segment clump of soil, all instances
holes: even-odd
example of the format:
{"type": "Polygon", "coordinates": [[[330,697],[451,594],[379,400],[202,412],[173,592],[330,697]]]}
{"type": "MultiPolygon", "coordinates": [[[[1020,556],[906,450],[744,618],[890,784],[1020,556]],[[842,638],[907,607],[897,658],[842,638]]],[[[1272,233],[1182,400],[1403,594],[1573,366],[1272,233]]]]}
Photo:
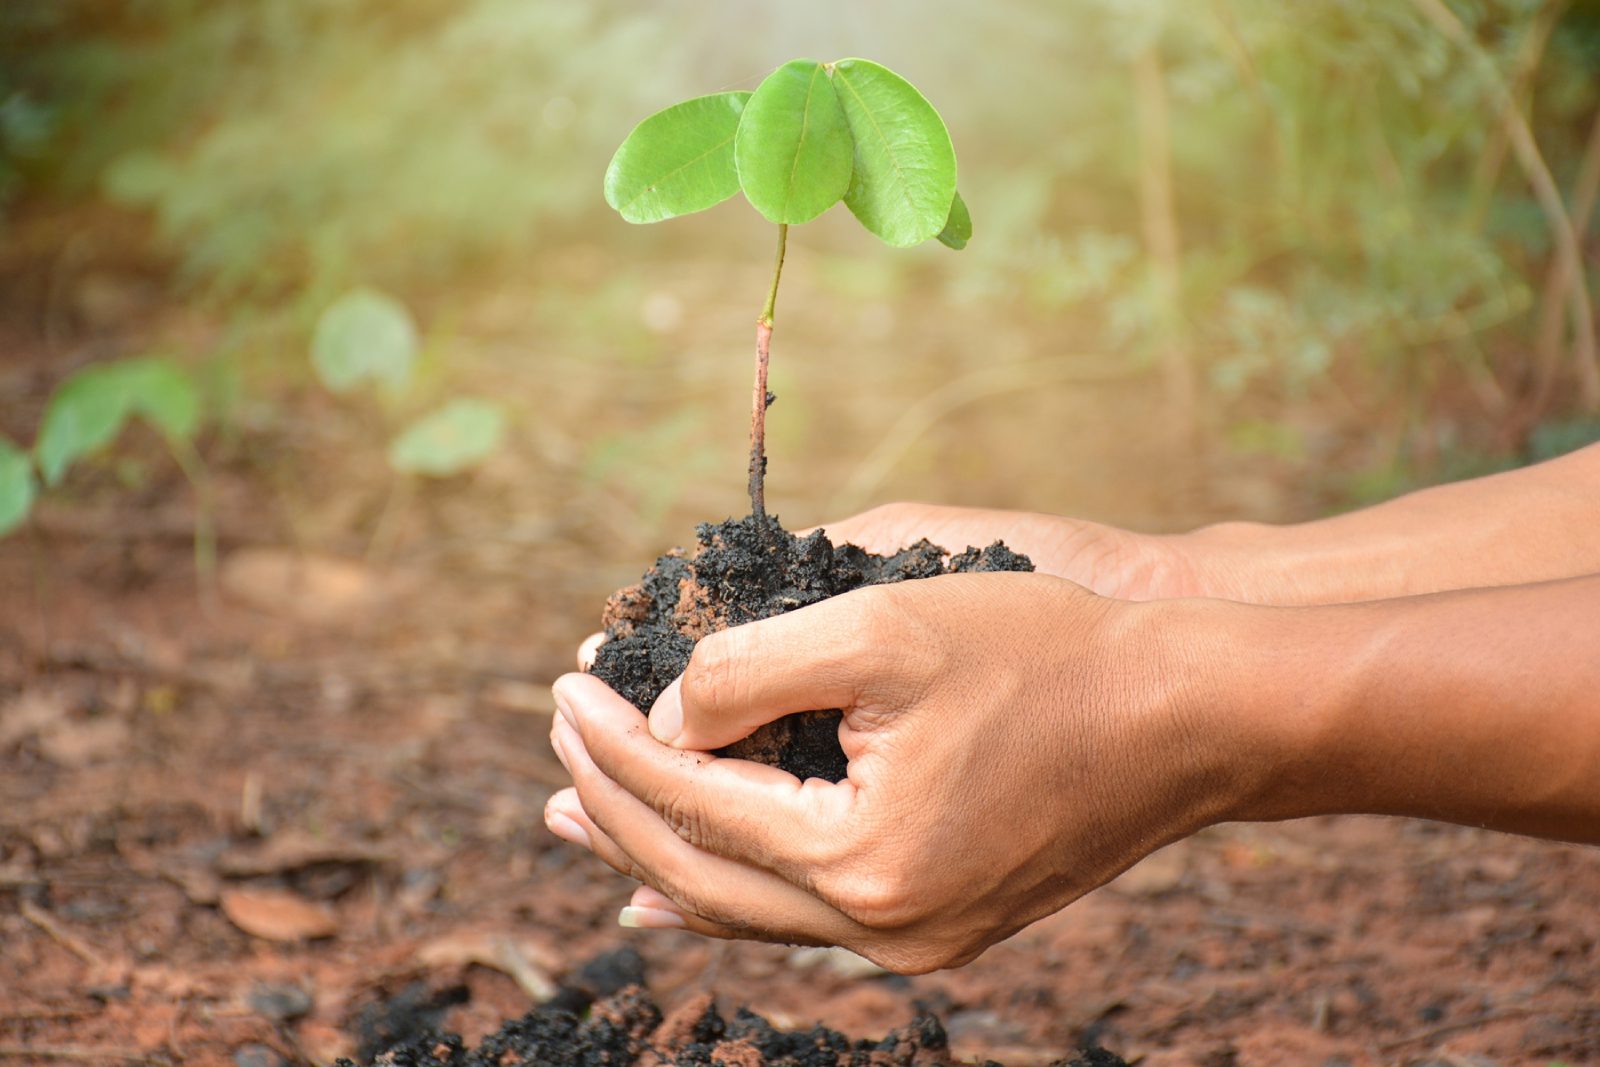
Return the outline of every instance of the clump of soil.
{"type": "MultiPolygon", "coordinates": [[[[683,673],[695,643],[709,633],[791,611],[860,587],[963,572],[1034,570],[1032,562],[998,541],[984,549],[971,547],[954,555],[924,539],[890,556],[875,555],[851,544],[834,545],[820,529],[802,538],[785,531],[775,518],[746,517],[697,527],[697,546],[691,554],[676,549],[659,558],[638,584],[619,590],[608,600],[603,617],[606,639],[599,649],[591,671],[645,713],[669,683],[683,673]]],[[[815,777],[837,782],[845,778],[847,762],[838,740],[839,710],[814,710],[786,716],[717,753],[774,765],[802,778],[815,777]]]]}
{"type": "MultiPolygon", "coordinates": [[[[506,1024],[470,1050],[458,1035],[433,1032],[415,1036],[382,1051],[371,1063],[408,1067],[737,1067],[954,1067],[944,1028],[936,1017],[925,1012],[880,1040],[852,1040],[824,1026],[788,1031],[776,1028],[763,1017],[743,1008],[725,1019],[708,993],[694,998],[665,1016],[641,985],[631,985],[593,1005],[586,1016],[548,1004],[506,1024]]],[[[1062,1059],[1052,1067],[1128,1067],[1124,1060],[1101,1049],[1091,1049],[1080,1058],[1062,1059]]],[[[339,1067],[353,1067],[349,1060],[342,1060],[339,1067]]]]}

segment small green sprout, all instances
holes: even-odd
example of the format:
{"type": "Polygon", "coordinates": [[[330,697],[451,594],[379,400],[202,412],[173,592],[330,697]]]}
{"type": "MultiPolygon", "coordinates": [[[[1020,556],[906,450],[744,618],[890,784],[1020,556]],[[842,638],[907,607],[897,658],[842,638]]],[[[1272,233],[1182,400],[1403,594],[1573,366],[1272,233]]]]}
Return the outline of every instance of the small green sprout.
{"type": "Polygon", "coordinates": [[[740,193],[765,219],[778,225],[778,250],[768,298],[757,321],[756,367],[752,403],[749,491],[753,515],[764,524],[764,433],[770,342],[789,226],[811,221],[842,200],[866,229],[893,247],[908,247],[936,238],[953,249],[964,248],[972,233],[970,215],[956,188],[956,157],[950,136],[938,112],[907,80],[878,64],[858,58],[825,63],[799,58],[779,67],[753,92],[725,92],[690,99],[652,115],[637,126],[618,149],[605,176],[606,201],[630,223],[653,223],[708,209],[740,193]]]}

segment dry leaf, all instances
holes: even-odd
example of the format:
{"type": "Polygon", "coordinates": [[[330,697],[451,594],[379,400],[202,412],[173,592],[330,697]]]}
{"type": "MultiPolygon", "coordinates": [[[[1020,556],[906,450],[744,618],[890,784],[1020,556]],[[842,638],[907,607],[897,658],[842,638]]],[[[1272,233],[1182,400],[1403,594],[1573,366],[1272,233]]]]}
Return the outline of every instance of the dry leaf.
{"type": "Polygon", "coordinates": [[[317,838],[298,831],[289,830],[274,835],[266,841],[232,847],[217,858],[214,868],[223,876],[244,878],[283,873],[323,864],[383,865],[393,862],[396,857],[393,848],[383,844],[342,839],[317,838]]]}
{"type": "Polygon", "coordinates": [[[308,901],[283,889],[236,887],[223,890],[220,897],[221,911],[240,929],[256,937],[274,941],[299,941],[333,936],[339,930],[335,912],[327,905],[308,901]]]}

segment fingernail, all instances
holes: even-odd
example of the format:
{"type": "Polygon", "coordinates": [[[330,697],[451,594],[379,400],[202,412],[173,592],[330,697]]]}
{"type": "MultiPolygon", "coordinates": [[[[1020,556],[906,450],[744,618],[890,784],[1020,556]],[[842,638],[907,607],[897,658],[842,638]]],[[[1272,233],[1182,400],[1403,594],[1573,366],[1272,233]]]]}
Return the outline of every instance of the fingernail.
{"type": "Polygon", "coordinates": [[[682,916],[674,912],[659,909],[634,906],[623,907],[618,916],[618,925],[626,928],[649,929],[666,929],[683,928],[686,924],[682,916]]]}
{"type": "Polygon", "coordinates": [[[574,729],[578,728],[577,718],[570,699],[562,682],[558,681],[552,688],[552,694],[557,711],[566,722],[574,729]]]}
{"type": "Polygon", "coordinates": [[[648,725],[651,733],[657,740],[671,745],[683,731],[683,711],[681,699],[681,683],[676,681],[665,689],[651,708],[648,718],[648,725]]]}
{"type": "Polygon", "coordinates": [[[547,828],[558,837],[568,842],[587,849],[591,847],[591,840],[587,831],[578,823],[567,815],[557,812],[551,812],[546,815],[547,828]]]}

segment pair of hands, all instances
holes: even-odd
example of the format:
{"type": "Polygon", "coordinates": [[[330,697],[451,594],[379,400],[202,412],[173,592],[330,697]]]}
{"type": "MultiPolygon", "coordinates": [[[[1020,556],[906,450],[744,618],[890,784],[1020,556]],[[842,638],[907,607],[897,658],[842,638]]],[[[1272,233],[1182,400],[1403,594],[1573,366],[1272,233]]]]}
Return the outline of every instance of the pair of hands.
{"type": "Polygon", "coordinates": [[[923,537],[956,549],[1001,538],[1036,561],[1037,574],[974,574],[860,589],[795,612],[710,635],[697,645],[686,674],[665,691],[646,720],[592,675],[570,673],[556,682],[552,744],[576,783],[552,797],[545,812],[549,829],[643,883],[619,921],[638,927],[684,927],[710,936],[846,946],[894,972],[913,973],[962,964],[1005,937],[1104,883],[1154,849],[1234,814],[1250,783],[1235,765],[1252,742],[1197,709],[1194,688],[1205,651],[1166,622],[1160,599],[1205,592],[1209,577],[1180,543],[1047,516],[894,505],[827,527],[829,537],[885,553],[923,537]],[[843,707],[840,737],[851,766],[845,782],[799,781],[776,768],[706,754],[787,712],[843,707]]]}

